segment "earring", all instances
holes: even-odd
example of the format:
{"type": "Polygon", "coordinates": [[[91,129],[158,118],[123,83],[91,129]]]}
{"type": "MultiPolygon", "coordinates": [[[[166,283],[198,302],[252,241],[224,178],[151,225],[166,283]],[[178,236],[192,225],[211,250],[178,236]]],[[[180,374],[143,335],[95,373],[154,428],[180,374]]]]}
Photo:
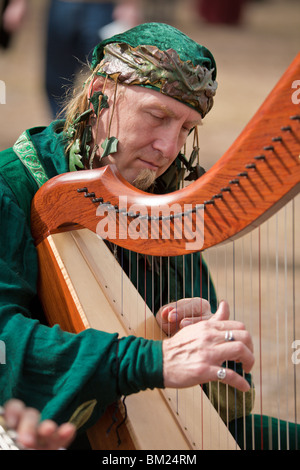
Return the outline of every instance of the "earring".
{"type": "Polygon", "coordinates": [[[100,158],[101,159],[113,153],[115,153],[117,152],[118,140],[116,137],[108,137],[110,138],[106,138],[104,142],[100,145],[103,149],[104,150],[100,158]]]}
{"type": "Polygon", "coordinates": [[[77,171],[77,167],[82,169],[85,167],[84,166],[81,160],[82,160],[82,156],[80,153],[80,142],[77,138],[71,147],[69,153],[69,168],[70,172],[77,171]]]}
{"type": "Polygon", "coordinates": [[[197,125],[194,129],[193,149],[191,153],[190,158],[186,165],[186,168],[189,173],[185,178],[185,181],[192,181],[196,180],[200,177],[205,173],[205,169],[204,168],[200,166],[199,161],[200,159],[199,154],[200,150],[199,145],[198,128],[197,125]],[[197,158],[197,162],[195,166],[193,166],[193,162],[194,163],[197,158]]]}
{"type": "Polygon", "coordinates": [[[116,99],[117,89],[118,83],[116,80],[115,84],[114,95],[113,106],[109,124],[108,135],[108,136],[104,141],[101,146],[104,150],[100,158],[100,160],[105,157],[113,153],[117,153],[118,139],[115,137],[110,137],[111,126],[114,113],[115,109],[116,99]]]}
{"type": "MultiPolygon", "coordinates": [[[[79,168],[83,169],[84,167],[82,161],[84,158],[88,158],[90,147],[88,144],[91,139],[91,126],[86,126],[83,132],[83,137],[81,143],[78,137],[72,145],[69,152],[69,171],[75,171],[79,168]]],[[[67,131],[67,136],[71,139],[73,138],[76,132],[78,125],[88,119],[93,109],[88,109],[76,118],[69,127],[67,131]]]]}

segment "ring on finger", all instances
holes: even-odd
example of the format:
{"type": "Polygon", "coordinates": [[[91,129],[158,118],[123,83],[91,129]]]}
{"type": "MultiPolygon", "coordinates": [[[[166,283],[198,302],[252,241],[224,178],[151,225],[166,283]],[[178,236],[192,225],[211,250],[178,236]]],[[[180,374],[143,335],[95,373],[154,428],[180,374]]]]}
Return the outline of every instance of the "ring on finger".
{"type": "Polygon", "coordinates": [[[234,341],[234,337],[232,332],[231,330],[227,330],[225,333],[225,340],[226,342],[230,341],[234,341]]]}
{"type": "Polygon", "coordinates": [[[218,379],[220,380],[224,380],[226,376],[226,370],[223,368],[222,368],[218,370],[217,375],[218,379]]]}

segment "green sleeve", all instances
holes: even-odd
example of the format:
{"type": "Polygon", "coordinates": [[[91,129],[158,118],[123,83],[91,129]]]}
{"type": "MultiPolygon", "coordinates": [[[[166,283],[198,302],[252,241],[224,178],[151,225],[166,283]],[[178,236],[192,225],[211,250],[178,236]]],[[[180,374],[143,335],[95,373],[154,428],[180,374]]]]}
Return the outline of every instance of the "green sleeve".
{"type": "Polygon", "coordinates": [[[50,418],[60,422],[66,421],[80,405],[90,400],[96,400],[97,404],[88,425],[92,425],[101,415],[107,406],[123,395],[127,395],[143,389],[163,386],[161,343],[133,337],[119,339],[117,335],[89,329],[77,335],[64,332],[57,326],[49,328],[33,317],[34,305],[36,300],[37,260],[36,252],[24,213],[12,198],[8,198],[8,190],[1,191],[0,181],[0,339],[4,342],[6,354],[5,363],[0,365],[0,403],[12,397],[20,398],[29,406],[34,406],[42,412],[43,418],[50,418]]]}

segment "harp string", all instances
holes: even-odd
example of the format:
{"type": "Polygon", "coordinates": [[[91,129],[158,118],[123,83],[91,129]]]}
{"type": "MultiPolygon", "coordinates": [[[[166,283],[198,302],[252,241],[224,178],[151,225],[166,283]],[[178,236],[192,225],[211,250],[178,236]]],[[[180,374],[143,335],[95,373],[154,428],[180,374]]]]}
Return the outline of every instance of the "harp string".
{"type": "MultiPolygon", "coordinates": [[[[292,285],[293,307],[293,344],[295,344],[296,338],[296,297],[295,280],[296,276],[295,261],[296,256],[295,249],[295,242],[296,238],[295,233],[295,202],[293,199],[292,204],[293,209],[292,214],[292,254],[293,252],[292,261],[292,285]]],[[[297,416],[298,416],[297,412],[298,408],[297,403],[297,379],[296,362],[295,360],[293,370],[293,377],[294,399],[295,419],[295,423],[297,423],[297,416]]],[[[295,427],[296,442],[298,442],[298,430],[296,424],[295,427]]],[[[299,197],[298,200],[299,202],[299,197]]]]}
{"type": "MultiPolygon", "coordinates": [[[[284,315],[285,323],[285,377],[286,385],[285,390],[286,404],[285,415],[285,419],[288,423],[290,402],[288,394],[288,373],[287,375],[288,367],[288,304],[287,300],[288,282],[288,268],[287,264],[288,258],[287,260],[288,255],[287,246],[287,223],[288,219],[287,208],[286,206],[284,209],[284,286],[285,300],[284,309],[285,317],[284,315]]],[[[289,430],[287,425],[287,440],[286,444],[289,448],[289,430]]]]}
{"type": "MultiPolygon", "coordinates": [[[[239,239],[205,251],[205,258],[210,269],[219,299],[225,298],[229,301],[232,316],[246,324],[254,340],[254,348],[257,359],[252,375],[256,391],[256,395],[251,419],[252,423],[252,448],[288,448],[291,430],[297,434],[298,430],[299,402],[297,395],[299,383],[297,364],[292,362],[292,355],[295,349],[291,349],[292,344],[297,344],[300,334],[296,314],[299,310],[299,300],[296,288],[299,274],[299,253],[296,241],[299,237],[299,222],[296,217],[300,199],[298,195],[269,220],[247,235],[239,239]],[[277,432],[274,433],[274,421],[272,417],[276,419],[277,432]],[[268,440],[265,431],[267,425],[269,427],[268,440]],[[285,434],[281,433],[285,427],[285,434]],[[295,427],[289,423],[295,423],[295,427]]],[[[244,444],[246,441],[246,422],[249,423],[249,419],[243,418],[244,444]]]]}
{"type": "MultiPolygon", "coordinates": [[[[271,257],[270,252],[270,248],[269,244],[266,244],[266,259],[265,263],[266,277],[266,296],[268,308],[267,309],[268,324],[272,325],[271,324],[271,311],[270,307],[271,303],[271,288],[270,284],[271,274],[270,261],[271,257]]],[[[270,225],[269,220],[266,224],[266,240],[269,240],[270,234],[270,225]]],[[[267,368],[266,373],[267,381],[270,382],[270,374],[267,368]]],[[[269,418],[268,421],[268,426],[269,432],[271,429],[271,418],[269,418]]],[[[270,436],[269,443],[269,448],[272,449],[272,439],[270,436]]]]}
{"type": "MultiPolygon", "coordinates": [[[[275,293],[276,301],[276,349],[277,371],[277,386],[279,389],[279,359],[280,355],[279,346],[280,341],[279,340],[279,258],[279,242],[278,237],[279,239],[278,228],[278,217],[277,213],[275,218],[276,222],[275,228],[276,232],[276,271],[276,276],[275,281],[276,289],[275,293]]],[[[280,417],[280,396],[281,395],[277,394],[277,413],[279,419],[280,417]]],[[[278,432],[279,448],[281,448],[280,436],[279,427],[278,428],[278,432]]]]}
{"type": "MultiPolygon", "coordinates": [[[[263,419],[264,415],[297,423],[297,374],[296,363],[291,367],[291,343],[299,338],[296,320],[296,284],[297,266],[295,261],[297,257],[296,248],[296,209],[297,199],[284,208],[273,218],[245,237],[225,245],[207,250],[204,255],[220,299],[227,298],[232,308],[232,317],[245,323],[254,339],[259,358],[253,372],[253,376],[256,389],[256,397],[252,417],[252,449],[257,446],[258,429],[255,425],[254,414],[257,413],[260,420],[259,438],[261,447],[275,447],[276,443],[272,441],[272,432],[269,433],[270,442],[263,442],[263,419]],[[258,317],[254,316],[258,311],[258,317]],[[277,389],[278,393],[272,393],[277,389]],[[283,222],[281,217],[283,212],[283,222]]],[[[155,264],[159,265],[160,283],[160,303],[162,304],[163,290],[167,289],[167,299],[172,301],[171,267],[169,259],[167,273],[162,270],[162,257],[155,264]],[[168,281],[167,286],[163,287],[162,280],[163,275],[167,275],[168,281]]],[[[139,264],[140,257],[136,255],[137,292],[140,288],[139,281],[144,285],[145,302],[148,295],[146,284],[146,263],[139,264]],[[144,272],[140,273],[141,266],[144,266],[144,272]]],[[[186,421],[185,406],[177,391],[176,398],[176,410],[186,421]]],[[[175,271],[182,269],[183,289],[183,297],[186,293],[185,265],[175,261],[175,271]]],[[[192,295],[194,293],[194,263],[192,258],[190,279],[192,295]]],[[[281,429],[278,422],[277,439],[280,447],[286,446],[287,442],[281,442],[281,429]]],[[[246,444],[246,417],[243,416],[244,442],[246,444]]],[[[209,432],[214,434],[214,430],[205,430],[201,421],[202,433],[209,432]]],[[[177,301],[178,285],[175,281],[175,300],[177,301]]],[[[199,419],[194,419],[193,428],[199,426],[199,419]]],[[[201,296],[204,275],[201,268],[201,296]]],[[[153,282],[152,284],[152,300],[155,295],[153,282]]],[[[285,424],[288,442],[289,427],[285,424]]],[[[199,262],[202,268],[203,257],[201,255],[199,262]]],[[[208,288],[208,299],[211,300],[211,292],[208,288]]],[[[120,262],[123,268],[123,257],[121,253],[120,262]]],[[[150,264],[154,269],[154,256],[150,264]]],[[[268,419],[270,430],[273,422],[268,419]]],[[[122,296],[127,296],[123,289],[122,296]]]]}
{"type": "MultiPolygon", "coordinates": [[[[245,289],[244,268],[244,262],[245,254],[244,239],[242,239],[241,256],[242,277],[241,280],[242,284],[241,288],[243,301],[242,303],[241,310],[242,314],[241,315],[241,319],[244,324],[245,320],[245,315],[244,296],[245,289]]],[[[243,394],[243,448],[246,448],[246,403],[245,394],[243,394]]],[[[243,376],[245,379],[245,374],[243,370],[243,376]]]]}
{"type": "MultiPolygon", "coordinates": [[[[260,373],[259,377],[261,390],[263,389],[262,380],[263,373],[262,358],[262,319],[261,314],[262,316],[261,303],[262,300],[261,295],[262,295],[261,288],[262,281],[261,278],[261,229],[259,225],[258,232],[258,325],[259,347],[259,363],[260,373]]],[[[261,426],[261,449],[264,449],[263,434],[263,411],[262,392],[261,394],[260,400],[261,426]]]]}

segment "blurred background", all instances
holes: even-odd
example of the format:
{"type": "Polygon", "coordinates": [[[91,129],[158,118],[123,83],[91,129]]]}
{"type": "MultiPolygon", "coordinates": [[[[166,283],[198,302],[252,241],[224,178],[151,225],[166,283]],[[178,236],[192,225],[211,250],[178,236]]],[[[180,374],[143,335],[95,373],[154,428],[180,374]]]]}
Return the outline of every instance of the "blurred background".
{"type": "MultiPolygon", "coordinates": [[[[125,4],[117,7],[108,4],[106,14],[101,17],[92,13],[93,24],[96,31],[95,44],[100,40],[100,34],[109,36],[135,23],[147,21],[161,21],[174,25],[197,41],[210,49],[215,57],[218,71],[217,78],[219,85],[213,109],[205,119],[200,131],[200,164],[207,170],[217,161],[234,141],[299,52],[300,40],[300,0],[124,0],[125,4]]],[[[86,52],[80,58],[75,47],[76,39],[86,28],[83,16],[75,12],[74,16],[67,12],[55,16],[50,6],[69,8],[81,2],[66,0],[10,0],[14,7],[10,23],[12,33],[10,38],[0,31],[1,45],[0,52],[0,151],[11,146],[25,129],[36,126],[48,125],[54,116],[46,91],[46,84],[59,58],[60,66],[69,65],[72,61],[77,63],[86,62],[86,52]],[[63,58],[64,44],[72,33],[73,42],[66,59],[63,58]],[[47,56],[48,32],[49,23],[51,26],[51,54],[47,56]],[[77,22],[79,30],[74,32],[77,22]]],[[[280,264],[280,273],[272,266],[266,273],[266,278],[273,286],[265,297],[269,303],[263,311],[269,310],[270,300],[277,298],[287,299],[285,303],[292,302],[296,292],[296,300],[290,308],[293,315],[299,308],[299,244],[296,264],[289,271],[292,277],[288,289],[286,281],[279,279],[279,274],[285,276],[285,263],[280,264]],[[279,291],[279,284],[284,291],[279,291]]],[[[271,372],[264,389],[268,391],[279,389],[281,385],[286,389],[293,390],[296,370],[290,365],[291,382],[280,379],[277,371],[272,369],[276,353],[270,348],[277,334],[279,344],[283,343],[278,334],[282,323],[281,314],[288,308],[284,305],[277,310],[278,320],[266,319],[264,327],[270,336],[266,344],[269,356],[266,368],[271,372]],[[269,329],[272,323],[276,331],[269,329]]],[[[232,306],[238,299],[231,300],[226,286],[230,279],[225,271],[214,276],[220,298],[228,298],[232,306]]],[[[244,284],[234,290],[235,294],[244,291],[250,292],[251,281],[246,280],[237,272],[238,262],[242,263],[241,250],[236,245],[236,279],[242,280],[244,284]]],[[[246,324],[253,323],[253,312],[258,310],[256,298],[241,308],[245,315],[246,324]]],[[[293,244],[283,235],[277,235],[272,242],[284,246],[293,244]]],[[[273,401],[268,397],[265,411],[272,414],[278,398],[273,401]]],[[[62,72],[54,73],[62,79],[63,87],[70,85],[71,79],[62,72]]],[[[83,3],[92,8],[106,2],[91,0],[83,3]]],[[[300,323],[292,333],[292,337],[300,338],[300,323]]],[[[259,346],[259,335],[253,327],[254,343],[259,346]]],[[[299,211],[299,196],[297,205],[293,206],[293,218],[299,211]]],[[[214,274],[214,257],[210,255],[209,264],[214,274]]],[[[287,354],[292,354],[290,338],[287,342],[287,354]]],[[[275,234],[277,229],[270,226],[269,233],[275,234]]],[[[277,227],[284,227],[286,223],[277,221],[277,227]]],[[[1,9],[8,1],[0,0],[1,9]]],[[[299,105],[295,105],[295,113],[299,112],[299,105]]],[[[265,243],[268,248],[270,241],[269,237],[265,243]]],[[[297,409],[300,417],[300,400],[297,409]]],[[[256,372],[255,383],[259,382],[256,372]]],[[[293,325],[293,319],[288,324],[293,325]]],[[[296,233],[300,233],[299,226],[296,233]]]]}
{"type": "MultiPolygon", "coordinates": [[[[200,130],[201,164],[207,169],[221,156],[234,140],[255,112],[299,51],[300,39],[300,0],[132,0],[136,6],[136,17],[121,9],[115,28],[121,27],[133,21],[162,21],[172,24],[211,50],[215,57],[218,70],[217,78],[219,85],[213,109],[206,118],[200,130]]],[[[53,117],[46,93],[46,53],[50,0],[11,0],[17,4],[25,3],[27,8],[20,24],[12,25],[15,29],[6,48],[0,46],[0,79],[5,85],[5,104],[0,104],[0,150],[12,145],[23,130],[34,126],[47,125],[53,117]]],[[[56,42],[53,55],[59,56],[63,43],[56,30],[56,42]]],[[[72,20],[67,16],[63,16],[63,23],[65,31],[72,20]]],[[[70,85],[70,78],[63,77],[64,86],[70,85]]],[[[22,6],[19,5],[19,13],[16,6],[17,14],[22,14],[22,6]]],[[[93,0],[85,4],[103,3],[93,0]]],[[[59,1],[66,4],[79,2],[59,1]]],[[[0,6],[4,4],[5,0],[0,0],[0,6]]],[[[84,62],[86,58],[78,58],[84,62]]]]}

